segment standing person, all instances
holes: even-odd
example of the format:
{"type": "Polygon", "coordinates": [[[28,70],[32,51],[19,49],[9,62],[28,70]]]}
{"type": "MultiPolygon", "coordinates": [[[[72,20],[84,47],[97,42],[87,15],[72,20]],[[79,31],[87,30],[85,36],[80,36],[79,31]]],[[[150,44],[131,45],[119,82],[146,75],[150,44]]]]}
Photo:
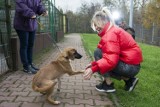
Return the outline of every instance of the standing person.
{"type": "Polygon", "coordinates": [[[139,73],[140,68],[140,64],[142,61],[142,53],[140,48],[130,34],[126,32],[122,29],[114,24],[114,21],[112,20],[112,16],[107,8],[103,8],[101,11],[97,11],[94,15],[91,21],[91,25],[93,29],[97,31],[100,38],[100,40],[96,50],[95,49],[94,55],[95,61],[91,62],[87,67],[84,73],[84,79],[90,79],[93,73],[97,72],[104,77],[104,81],[98,85],[96,85],[96,90],[100,91],[101,92],[114,92],[116,91],[114,87],[114,85],[110,78],[110,77],[115,78],[119,80],[124,80],[125,84],[125,90],[128,91],[132,91],[135,87],[138,82],[138,78],[134,77],[139,73]]]}
{"type": "Polygon", "coordinates": [[[23,71],[27,73],[30,73],[35,74],[39,69],[33,65],[32,60],[33,49],[35,37],[37,25],[36,16],[39,15],[43,15],[43,16],[47,15],[47,12],[43,6],[41,0],[16,0],[15,16],[14,19],[14,27],[18,35],[20,42],[20,55],[21,61],[23,65],[23,71]]]}

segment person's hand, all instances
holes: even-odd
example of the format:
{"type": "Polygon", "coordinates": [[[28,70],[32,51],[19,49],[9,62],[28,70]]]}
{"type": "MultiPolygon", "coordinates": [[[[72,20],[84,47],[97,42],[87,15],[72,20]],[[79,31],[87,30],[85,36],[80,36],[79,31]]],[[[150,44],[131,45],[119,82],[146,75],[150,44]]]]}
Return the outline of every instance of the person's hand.
{"type": "Polygon", "coordinates": [[[85,80],[89,80],[91,77],[93,73],[91,68],[87,68],[89,69],[86,69],[83,76],[85,80]]]}
{"type": "Polygon", "coordinates": [[[42,13],[42,16],[48,16],[48,11],[46,11],[42,13]]]}
{"type": "Polygon", "coordinates": [[[36,17],[36,15],[34,15],[30,18],[35,19],[36,17]]]}
{"type": "Polygon", "coordinates": [[[85,69],[87,69],[91,67],[93,65],[89,64],[88,64],[85,69]]]}

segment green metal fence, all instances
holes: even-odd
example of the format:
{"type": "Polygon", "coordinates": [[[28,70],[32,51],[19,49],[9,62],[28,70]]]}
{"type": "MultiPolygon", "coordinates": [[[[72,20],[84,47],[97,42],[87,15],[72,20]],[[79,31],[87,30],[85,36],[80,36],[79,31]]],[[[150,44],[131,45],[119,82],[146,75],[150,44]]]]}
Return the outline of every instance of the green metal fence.
{"type": "Polygon", "coordinates": [[[12,64],[10,47],[9,40],[11,39],[9,39],[11,36],[11,19],[8,17],[12,17],[10,16],[11,14],[10,12],[11,8],[12,2],[11,2],[7,0],[1,0],[0,3],[0,74],[2,74],[12,68],[11,66],[12,64]]]}
{"type": "MultiPolygon", "coordinates": [[[[12,59],[10,45],[10,38],[17,35],[13,27],[13,22],[15,11],[15,0],[0,0],[0,75],[7,71],[12,69],[12,59]]],[[[64,30],[63,17],[66,16],[55,7],[54,2],[53,0],[43,0],[43,3],[48,11],[48,16],[46,17],[41,16],[37,19],[39,24],[39,26],[37,32],[38,33],[49,33],[55,41],[56,39],[56,32],[58,31],[62,31],[64,30]]]]}
{"type": "Polygon", "coordinates": [[[54,2],[53,0],[43,0],[43,4],[45,4],[45,6],[48,11],[48,16],[46,17],[40,16],[40,18],[38,19],[40,23],[39,22],[39,27],[37,32],[49,32],[53,38],[54,39],[56,40],[56,32],[59,31],[63,31],[63,16],[64,16],[62,12],[61,12],[55,7],[54,2]]]}

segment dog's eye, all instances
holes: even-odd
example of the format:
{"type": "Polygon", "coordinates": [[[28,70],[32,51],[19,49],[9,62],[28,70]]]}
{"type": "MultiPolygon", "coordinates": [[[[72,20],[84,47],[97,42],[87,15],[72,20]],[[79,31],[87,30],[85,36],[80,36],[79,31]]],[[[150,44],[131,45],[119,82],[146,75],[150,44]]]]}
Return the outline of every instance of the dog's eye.
{"type": "Polygon", "coordinates": [[[72,54],[76,55],[78,53],[76,51],[72,54]]]}

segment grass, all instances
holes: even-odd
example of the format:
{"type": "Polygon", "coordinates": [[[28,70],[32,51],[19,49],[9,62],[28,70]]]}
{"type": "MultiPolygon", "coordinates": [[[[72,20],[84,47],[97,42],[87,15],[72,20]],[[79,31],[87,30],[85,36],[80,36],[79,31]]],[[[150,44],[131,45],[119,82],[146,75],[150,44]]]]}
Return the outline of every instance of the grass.
{"type": "MultiPolygon", "coordinates": [[[[143,55],[143,59],[144,59],[141,65],[141,69],[139,74],[136,76],[139,78],[139,82],[133,92],[127,92],[123,90],[124,84],[124,82],[113,79],[113,82],[114,80],[116,90],[117,90],[115,94],[118,100],[119,105],[122,107],[158,107],[160,106],[159,102],[160,98],[160,60],[160,47],[139,43],[140,48],[141,47],[143,55]]],[[[95,34],[82,34],[81,38],[82,37],[84,45],[86,49],[86,50],[90,50],[93,57],[94,48],[95,49],[100,38],[95,34]]]]}

